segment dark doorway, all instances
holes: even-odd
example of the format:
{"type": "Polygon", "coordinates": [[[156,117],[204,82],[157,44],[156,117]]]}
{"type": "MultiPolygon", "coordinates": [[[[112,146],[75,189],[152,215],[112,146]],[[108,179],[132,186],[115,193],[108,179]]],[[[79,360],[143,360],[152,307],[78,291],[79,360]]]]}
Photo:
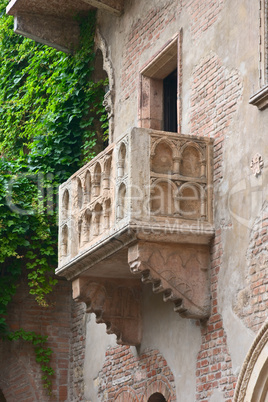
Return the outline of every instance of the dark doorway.
{"type": "Polygon", "coordinates": [[[166,400],[164,396],[160,393],[157,392],[153,394],[149,397],[148,402],[166,402],[166,400]]]}
{"type": "Polygon", "coordinates": [[[164,99],[164,131],[177,132],[177,69],[174,71],[163,80],[164,94],[163,93],[164,99]]]}

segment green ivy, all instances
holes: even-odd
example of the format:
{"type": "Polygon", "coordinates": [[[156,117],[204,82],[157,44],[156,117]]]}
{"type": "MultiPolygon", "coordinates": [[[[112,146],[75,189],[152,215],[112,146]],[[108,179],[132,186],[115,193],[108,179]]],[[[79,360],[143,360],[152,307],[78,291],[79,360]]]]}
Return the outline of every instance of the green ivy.
{"type": "MultiPolygon", "coordinates": [[[[21,338],[32,342],[44,344],[46,340],[35,333],[25,333],[22,329],[12,334],[7,325],[8,306],[16,292],[18,281],[26,272],[30,292],[41,306],[47,306],[46,296],[57,282],[53,274],[57,263],[57,191],[59,184],[63,182],[83,164],[95,156],[96,144],[107,140],[108,126],[107,116],[102,104],[107,79],[95,83],[92,77],[94,67],[94,55],[95,13],[91,12],[81,23],[81,48],[73,55],[68,55],[13,33],[13,18],[6,15],[5,10],[9,0],[0,0],[0,235],[0,337],[11,340],[21,338]]],[[[49,378],[53,373],[47,365],[51,350],[37,346],[37,360],[41,363],[46,387],[51,387],[49,378]]]]}

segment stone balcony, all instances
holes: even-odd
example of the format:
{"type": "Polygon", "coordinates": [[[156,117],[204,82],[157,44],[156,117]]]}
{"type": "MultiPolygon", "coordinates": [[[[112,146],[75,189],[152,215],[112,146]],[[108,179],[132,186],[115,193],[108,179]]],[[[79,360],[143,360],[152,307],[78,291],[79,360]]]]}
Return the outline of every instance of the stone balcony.
{"type": "Polygon", "coordinates": [[[150,282],[154,292],[162,292],[164,301],[173,301],[175,310],[184,317],[202,319],[210,315],[209,277],[208,272],[210,264],[209,253],[209,243],[214,234],[212,202],[212,149],[213,143],[211,139],[150,130],[150,129],[133,128],[117,142],[112,144],[59,187],[59,265],[56,273],[73,281],[73,297],[87,304],[88,311],[96,313],[97,321],[106,323],[108,333],[115,333],[119,343],[135,345],[140,343],[142,334],[141,321],[141,284],[150,282]]]}
{"type": "Polygon", "coordinates": [[[17,33],[65,52],[74,51],[79,43],[80,30],[79,26],[78,17],[83,17],[87,15],[90,10],[101,9],[118,16],[122,14],[124,7],[124,0],[10,0],[7,9],[7,14],[14,16],[14,31],[17,33]]]}

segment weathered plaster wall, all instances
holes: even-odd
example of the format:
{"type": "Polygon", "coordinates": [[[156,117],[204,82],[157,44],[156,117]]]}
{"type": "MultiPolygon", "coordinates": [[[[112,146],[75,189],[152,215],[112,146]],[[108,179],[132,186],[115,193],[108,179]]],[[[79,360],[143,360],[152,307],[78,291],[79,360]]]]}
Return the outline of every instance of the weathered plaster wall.
{"type": "Polygon", "coordinates": [[[173,311],[173,303],[163,303],[162,295],[152,294],[151,285],[145,285],[143,292],[143,330],[144,336],[140,348],[117,347],[115,336],[106,334],[104,325],[95,324],[95,318],[93,314],[88,317],[87,328],[87,336],[84,371],[85,391],[86,400],[94,402],[101,400],[114,400],[115,393],[123,387],[127,386],[132,389],[144,392],[149,386],[153,378],[157,379],[159,375],[164,376],[167,371],[162,372],[167,366],[169,371],[169,385],[182,400],[193,401],[195,396],[195,372],[196,360],[201,341],[200,330],[194,320],[185,320],[173,311]],[[167,362],[163,366],[151,359],[156,353],[161,361],[167,362]],[[151,368],[151,374],[144,370],[144,365],[151,368]],[[186,340],[189,347],[185,347],[186,340]],[[117,383],[117,387],[111,385],[117,383]]]}
{"type": "MultiPolygon", "coordinates": [[[[216,235],[211,247],[211,283],[212,313],[210,319],[198,327],[195,322],[181,319],[157,297],[150,294],[150,290],[144,294],[144,335],[140,353],[146,350],[158,350],[166,360],[174,376],[177,401],[232,401],[238,373],[255,334],[267,315],[267,213],[266,206],[268,177],[267,173],[268,149],[266,129],[268,122],[267,110],[261,111],[248,103],[250,97],[259,87],[259,4],[250,0],[233,0],[179,1],[166,1],[144,2],[139,0],[126,3],[125,14],[119,19],[109,16],[103,12],[99,14],[99,29],[107,43],[115,76],[115,138],[119,138],[130,126],[138,126],[139,71],[179,30],[183,28],[182,59],[182,133],[215,137],[214,160],[214,206],[216,235]],[[263,156],[264,166],[261,175],[255,177],[250,167],[252,158],[258,152],[263,156]]],[[[103,363],[105,350],[110,343],[102,333],[102,352],[98,351],[97,366],[91,378],[95,378],[103,363]]],[[[96,337],[95,327],[89,323],[91,336],[96,337]]],[[[89,360],[86,364],[86,373],[90,372],[89,360]]],[[[88,351],[92,352],[93,346],[88,346],[88,351]]]]}

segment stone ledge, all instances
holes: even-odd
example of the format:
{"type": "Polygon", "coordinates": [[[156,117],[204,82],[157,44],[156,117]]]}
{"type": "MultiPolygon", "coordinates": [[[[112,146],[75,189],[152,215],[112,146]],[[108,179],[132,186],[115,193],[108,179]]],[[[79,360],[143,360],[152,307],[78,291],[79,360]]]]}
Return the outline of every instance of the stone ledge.
{"type": "Polygon", "coordinates": [[[80,32],[79,23],[76,17],[85,17],[90,10],[99,9],[106,11],[115,15],[120,16],[123,12],[124,4],[124,0],[11,0],[6,9],[7,14],[15,16],[14,27],[14,31],[19,34],[67,53],[73,52],[79,46],[80,32]]]}
{"type": "Polygon", "coordinates": [[[264,110],[268,105],[268,85],[267,85],[250,97],[249,103],[258,107],[259,110],[264,110]]]}

